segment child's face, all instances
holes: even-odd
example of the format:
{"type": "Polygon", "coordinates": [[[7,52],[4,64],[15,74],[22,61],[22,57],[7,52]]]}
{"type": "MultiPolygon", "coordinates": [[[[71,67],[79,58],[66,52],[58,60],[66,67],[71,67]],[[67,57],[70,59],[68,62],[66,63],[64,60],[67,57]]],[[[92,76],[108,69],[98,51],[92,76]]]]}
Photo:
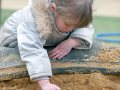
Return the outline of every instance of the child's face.
{"type": "Polygon", "coordinates": [[[54,14],[55,18],[56,27],[57,27],[60,32],[70,32],[74,29],[77,22],[75,19],[67,20],[69,19],[63,18],[64,17],[56,13],[56,7],[55,3],[53,3],[50,5],[50,9],[53,14],[54,14]]]}
{"type": "Polygon", "coordinates": [[[56,28],[57,27],[60,32],[70,32],[75,28],[75,24],[76,24],[75,20],[68,20],[63,18],[62,16],[58,15],[55,17],[56,28]]]}

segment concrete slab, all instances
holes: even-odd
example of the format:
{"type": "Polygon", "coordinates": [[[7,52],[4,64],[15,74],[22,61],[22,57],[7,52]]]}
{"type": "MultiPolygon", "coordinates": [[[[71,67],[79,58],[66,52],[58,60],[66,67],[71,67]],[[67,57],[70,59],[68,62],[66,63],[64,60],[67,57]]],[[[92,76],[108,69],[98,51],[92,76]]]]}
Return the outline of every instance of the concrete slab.
{"type": "MultiPolygon", "coordinates": [[[[95,60],[96,56],[103,48],[102,44],[99,42],[94,42],[93,47],[89,50],[77,50],[73,49],[71,53],[62,59],[58,60],[51,60],[52,66],[53,74],[63,74],[80,73],[88,73],[99,72],[105,74],[109,74],[120,75],[120,63],[118,62],[102,62],[99,60],[95,60]],[[91,58],[92,56],[92,60],[91,58]]],[[[0,47],[0,81],[13,79],[17,78],[28,77],[28,73],[24,62],[21,61],[18,50],[14,48],[10,48],[0,47]]],[[[48,51],[48,52],[54,47],[45,47],[48,51]]],[[[116,47],[112,48],[108,48],[111,49],[115,49],[116,47]]]]}

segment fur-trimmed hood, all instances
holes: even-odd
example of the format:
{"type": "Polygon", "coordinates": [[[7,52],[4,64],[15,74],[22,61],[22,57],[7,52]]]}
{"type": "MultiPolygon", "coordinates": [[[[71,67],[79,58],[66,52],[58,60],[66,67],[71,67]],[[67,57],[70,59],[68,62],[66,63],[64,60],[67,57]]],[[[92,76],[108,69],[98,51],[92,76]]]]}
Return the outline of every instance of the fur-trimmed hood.
{"type": "Polygon", "coordinates": [[[51,29],[52,29],[49,15],[48,12],[49,14],[49,4],[48,0],[32,0],[32,12],[35,19],[36,29],[40,34],[41,35],[43,35],[41,36],[45,38],[45,39],[49,37],[50,33],[52,33],[51,29]]]}

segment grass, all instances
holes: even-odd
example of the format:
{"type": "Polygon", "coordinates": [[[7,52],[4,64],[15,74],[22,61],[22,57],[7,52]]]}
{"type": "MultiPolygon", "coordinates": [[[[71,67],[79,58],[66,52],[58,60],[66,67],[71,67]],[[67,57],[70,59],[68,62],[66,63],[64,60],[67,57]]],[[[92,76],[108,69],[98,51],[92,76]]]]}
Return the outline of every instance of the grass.
{"type": "Polygon", "coordinates": [[[0,27],[1,27],[7,18],[14,12],[16,11],[14,10],[10,10],[2,9],[1,12],[1,16],[0,27]]]}
{"type": "Polygon", "coordinates": [[[94,16],[93,20],[93,24],[95,29],[95,34],[99,33],[103,33],[114,32],[120,32],[120,18],[116,17],[106,17],[98,16],[94,16]]]}
{"type": "MultiPolygon", "coordinates": [[[[95,29],[95,33],[94,36],[99,33],[103,33],[114,32],[120,32],[120,18],[116,17],[109,17],[97,16],[93,16],[93,25],[95,29]]],[[[6,19],[14,12],[16,11],[14,10],[7,10],[3,9],[2,12],[2,16],[1,21],[2,19],[0,26],[1,27],[6,19]]],[[[118,40],[120,37],[117,37],[118,40]]],[[[115,37],[111,37],[109,38],[113,38],[115,37]]]]}
{"type": "MultiPolygon", "coordinates": [[[[110,33],[119,32],[120,34],[120,18],[118,17],[108,17],[98,16],[94,16],[93,19],[93,25],[95,29],[95,33],[94,36],[95,38],[96,34],[101,33],[110,33]]],[[[105,37],[106,39],[115,40],[120,40],[120,36],[108,36],[110,37],[105,37]]],[[[112,43],[108,42],[110,43],[106,42],[106,44],[108,44],[112,46],[120,46],[120,43],[112,43]]]]}

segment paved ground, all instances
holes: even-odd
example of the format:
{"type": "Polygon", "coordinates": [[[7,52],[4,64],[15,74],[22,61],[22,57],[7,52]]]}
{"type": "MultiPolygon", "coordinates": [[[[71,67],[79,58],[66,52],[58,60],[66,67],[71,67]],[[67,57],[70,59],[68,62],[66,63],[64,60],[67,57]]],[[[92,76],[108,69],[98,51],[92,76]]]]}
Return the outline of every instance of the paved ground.
{"type": "Polygon", "coordinates": [[[96,10],[95,15],[99,15],[108,16],[115,16],[120,17],[120,0],[94,0],[95,2],[95,7],[97,8],[97,12],[96,10]]]}
{"type": "MultiPolygon", "coordinates": [[[[111,16],[115,16],[120,17],[120,0],[94,0],[95,2],[95,6],[97,9],[98,10],[93,13],[96,15],[111,16]]],[[[2,7],[4,8],[15,9],[19,9],[25,6],[26,4],[27,6],[28,0],[2,0],[2,7]]]]}
{"type": "Polygon", "coordinates": [[[20,9],[24,7],[26,4],[27,6],[28,0],[2,0],[2,8],[11,9],[20,9]]]}

